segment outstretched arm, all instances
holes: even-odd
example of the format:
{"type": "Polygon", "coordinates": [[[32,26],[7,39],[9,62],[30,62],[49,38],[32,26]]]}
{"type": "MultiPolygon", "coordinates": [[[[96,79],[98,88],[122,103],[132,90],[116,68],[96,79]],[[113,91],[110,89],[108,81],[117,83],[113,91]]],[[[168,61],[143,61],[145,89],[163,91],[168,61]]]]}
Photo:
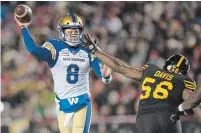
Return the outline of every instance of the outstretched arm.
{"type": "Polygon", "coordinates": [[[140,80],[142,76],[142,70],[134,68],[128,65],[119,59],[109,55],[99,50],[96,50],[94,54],[105,64],[109,67],[114,71],[119,73],[129,78],[133,79],[140,80]]]}
{"type": "Polygon", "coordinates": [[[119,59],[116,58],[105,53],[101,51],[99,47],[93,42],[88,34],[86,35],[84,35],[84,37],[86,41],[82,40],[81,41],[85,43],[85,45],[84,47],[88,49],[93,54],[100,59],[100,60],[114,71],[119,73],[129,78],[137,80],[141,80],[142,74],[143,74],[143,70],[134,68],[128,65],[119,59]]]}

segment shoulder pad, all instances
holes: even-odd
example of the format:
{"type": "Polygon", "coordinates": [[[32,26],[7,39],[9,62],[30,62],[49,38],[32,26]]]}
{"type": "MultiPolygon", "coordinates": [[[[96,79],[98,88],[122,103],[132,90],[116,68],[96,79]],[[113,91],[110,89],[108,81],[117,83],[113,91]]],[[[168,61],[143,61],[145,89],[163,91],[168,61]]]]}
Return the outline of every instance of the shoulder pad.
{"type": "Polygon", "coordinates": [[[56,59],[56,49],[55,49],[53,44],[52,43],[48,41],[49,42],[45,42],[42,47],[43,47],[47,48],[51,53],[53,61],[54,60],[56,59]]]}

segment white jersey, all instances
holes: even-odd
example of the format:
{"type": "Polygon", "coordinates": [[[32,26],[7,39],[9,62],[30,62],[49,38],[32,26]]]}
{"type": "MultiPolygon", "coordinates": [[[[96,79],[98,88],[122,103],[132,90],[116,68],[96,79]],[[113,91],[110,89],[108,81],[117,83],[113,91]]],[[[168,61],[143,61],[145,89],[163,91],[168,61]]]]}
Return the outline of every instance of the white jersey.
{"type": "Polygon", "coordinates": [[[74,54],[70,52],[68,48],[64,48],[66,49],[62,49],[59,53],[58,59],[55,65],[51,68],[52,76],[53,74],[54,86],[54,90],[57,95],[61,98],[65,98],[70,96],[73,97],[81,94],[88,93],[89,93],[89,75],[90,61],[88,57],[88,53],[86,51],[80,50],[74,55],[74,54]]]}
{"type": "Polygon", "coordinates": [[[90,67],[92,67],[98,76],[104,80],[102,81],[110,82],[111,78],[107,80],[106,80],[101,76],[100,67],[100,60],[97,58],[92,58],[92,55],[85,49],[81,47],[74,48],[70,47],[64,42],[60,40],[50,40],[44,44],[43,47],[47,48],[51,53],[52,59],[51,57],[52,60],[48,62],[49,67],[50,66],[53,77],[54,83],[54,91],[58,97],[62,99],[64,98],[68,98],[77,96],[88,93],[90,96],[89,87],[89,73],[90,67]]]}

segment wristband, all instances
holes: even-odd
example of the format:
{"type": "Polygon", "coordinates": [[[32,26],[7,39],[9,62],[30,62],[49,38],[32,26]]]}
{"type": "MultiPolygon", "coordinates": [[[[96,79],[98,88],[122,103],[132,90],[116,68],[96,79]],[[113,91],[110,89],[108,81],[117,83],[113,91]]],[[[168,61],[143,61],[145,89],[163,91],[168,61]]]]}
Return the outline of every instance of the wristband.
{"type": "Polygon", "coordinates": [[[110,73],[110,75],[106,77],[102,76],[102,80],[105,84],[109,83],[112,79],[112,75],[110,73]]]}
{"type": "Polygon", "coordinates": [[[97,50],[97,48],[95,48],[91,50],[91,53],[94,54],[97,50]]]}
{"type": "Polygon", "coordinates": [[[181,103],[178,108],[179,114],[182,115],[192,115],[194,113],[192,109],[190,109],[184,110],[181,103]]]}

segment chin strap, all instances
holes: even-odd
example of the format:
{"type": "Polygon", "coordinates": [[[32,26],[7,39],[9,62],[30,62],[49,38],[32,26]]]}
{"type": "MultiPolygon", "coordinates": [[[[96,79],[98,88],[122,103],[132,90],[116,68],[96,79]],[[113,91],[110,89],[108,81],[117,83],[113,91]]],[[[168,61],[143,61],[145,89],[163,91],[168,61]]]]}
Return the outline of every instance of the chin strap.
{"type": "Polygon", "coordinates": [[[63,41],[66,43],[70,46],[73,46],[74,47],[78,45],[80,43],[75,44],[71,42],[67,41],[63,41]]]}

